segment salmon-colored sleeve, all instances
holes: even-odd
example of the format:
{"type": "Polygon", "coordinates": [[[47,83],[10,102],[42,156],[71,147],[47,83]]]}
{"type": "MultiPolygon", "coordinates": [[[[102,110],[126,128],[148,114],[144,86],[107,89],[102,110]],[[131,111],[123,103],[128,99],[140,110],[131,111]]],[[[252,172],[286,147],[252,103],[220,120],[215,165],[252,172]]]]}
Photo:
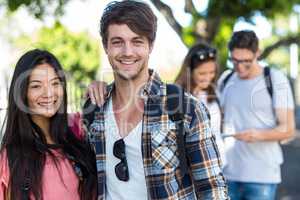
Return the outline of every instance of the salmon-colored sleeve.
{"type": "Polygon", "coordinates": [[[6,153],[4,150],[0,155],[0,200],[5,200],[5,193],[8,187],[9,175],[9,171],[7,158],[6,153]]]}

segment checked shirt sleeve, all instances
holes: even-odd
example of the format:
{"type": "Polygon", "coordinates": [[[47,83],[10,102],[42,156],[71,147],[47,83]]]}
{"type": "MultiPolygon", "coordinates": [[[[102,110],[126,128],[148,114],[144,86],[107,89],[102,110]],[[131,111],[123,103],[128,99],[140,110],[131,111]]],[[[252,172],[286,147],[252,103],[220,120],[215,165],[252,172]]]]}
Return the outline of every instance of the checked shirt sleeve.
{"type": "Polygon", "coordinates": [[[228,199],[227,188],[222,172],[221,167],[220,155],[216,144],[215,137],[210,128],[210,122],[207,111],[206,107],[204,105],[193,99],[192,98],[191,103],[189,121],[189,126],[188,130],[186,134],[186,150],[187,154],[191,167],[191,171],[195,189],[196,191],[197,199],[210,200],[210,199],[219,200],[228,199]]]}

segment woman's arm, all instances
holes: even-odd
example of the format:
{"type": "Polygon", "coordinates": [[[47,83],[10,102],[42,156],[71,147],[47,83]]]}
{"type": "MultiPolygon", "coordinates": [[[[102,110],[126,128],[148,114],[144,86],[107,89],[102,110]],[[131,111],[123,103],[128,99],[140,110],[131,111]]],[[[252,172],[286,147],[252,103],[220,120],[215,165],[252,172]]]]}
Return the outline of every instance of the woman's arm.
{"type": "Polygon", "coordinates": [[[8,189],[9,173],[8,163],[6,153],[4,150],[0,155],[0,200],[9,200],[8,193],[8,189]]]}

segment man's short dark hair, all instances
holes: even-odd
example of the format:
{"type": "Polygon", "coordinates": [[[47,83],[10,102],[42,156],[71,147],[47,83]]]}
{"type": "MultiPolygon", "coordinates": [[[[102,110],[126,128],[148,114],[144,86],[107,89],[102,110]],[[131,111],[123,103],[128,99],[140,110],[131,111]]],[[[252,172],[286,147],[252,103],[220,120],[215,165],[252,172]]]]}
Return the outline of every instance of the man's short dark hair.
{"type": "Polygon", "coordinates": [[[244,30],[240,31],[234,32],[228,45],[229,50],[232,51],[236,48],[243,49],[247,49],[255,53],[258,51],[259,41],[254,31],[248,30],[244,30]]]}
{"type": "Polygon", "coordinates": [[[100,33],[102,38],[102,42],[105,48],[107,45],[108,33],[108,29],[109,25],[114,24],[125,24],[134,32],[139,35],[145,36],[151,45],[154,41],[156,36],[157,24],[157,19],[150,7],[150,6],[145,3],[137,1],[131,0],[127,0],[119,2],[116,1],[109,3],[105,9],[100,22],[100,33]]]}

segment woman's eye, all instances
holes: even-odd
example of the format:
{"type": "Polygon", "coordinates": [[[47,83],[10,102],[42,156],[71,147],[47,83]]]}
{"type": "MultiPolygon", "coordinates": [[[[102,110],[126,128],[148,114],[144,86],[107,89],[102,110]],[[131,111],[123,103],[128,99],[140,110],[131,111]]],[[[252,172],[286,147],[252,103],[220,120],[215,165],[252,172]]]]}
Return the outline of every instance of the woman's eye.
{"type": "Polygon", "coordinates": [[[42,87],[39,85],[30,85],[31,90],[32,89],[36,89],[42,87]]]}
{"type": "Polygon", "coordinates": [[[61,82],[59,81],[55,81],[57,82],[53,82],[52,85],[55,86],[61,85],[61,82]]]}

